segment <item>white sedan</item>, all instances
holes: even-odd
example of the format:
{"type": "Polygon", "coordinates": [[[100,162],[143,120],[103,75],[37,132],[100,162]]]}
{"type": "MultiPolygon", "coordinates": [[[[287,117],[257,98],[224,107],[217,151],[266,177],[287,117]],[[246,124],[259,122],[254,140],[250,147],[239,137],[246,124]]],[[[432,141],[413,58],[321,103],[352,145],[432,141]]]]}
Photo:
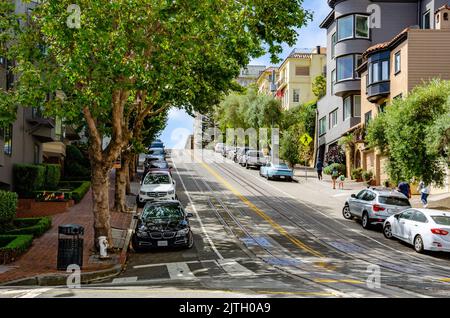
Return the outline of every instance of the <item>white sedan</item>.
{"type": "Polygon", "coordinates": [[[413,245],[416,252],[420,253],[425,250],[434,251],[441,251],[450,252],[450,212],[427,209],[417,209],[411,208],[391,216],[384,222],[383,229],[383,233],[385,237],[390,239],[397,238],[413,245]]]}

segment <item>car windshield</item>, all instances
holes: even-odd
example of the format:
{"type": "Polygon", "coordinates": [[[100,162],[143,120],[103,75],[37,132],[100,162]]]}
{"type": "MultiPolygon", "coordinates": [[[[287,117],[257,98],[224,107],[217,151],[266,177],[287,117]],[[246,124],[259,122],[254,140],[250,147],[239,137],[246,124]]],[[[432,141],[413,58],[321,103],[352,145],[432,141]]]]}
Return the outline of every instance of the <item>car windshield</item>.
{"type": "Polygon", "coordinates": [[[264,157],[263,153],[261,152],[251,151],[253,152],[249,152],[248,155],[252,157],[264,157]]]}
{"type": "Polygon", "coordinates": [[[151,162],[151,164],[150,168],[162,168],[160,169],[168,168],[168,164],[167,162],[159,161],[155,161],[151,162]]]}
{"type": "Polygon", "coordinates": [[[289,169],[287,165],[283,163],[279,164],[274,164],[273,166],[277,169],[289,169]]]}
{"type": "Polygon", "coordinates": [[[410,206],[408,199],[404,198],[389,196],[390,197],[384,196],[379,196],[379,203],[388,205],[405,206],[410,206]]]}
{"type": "Polygon", "coordinates": [[[170,179],[169,175],[165,174],[154,174],[150,173],[146,175],[143,184],[149,185],[147,184],[170,184],[170,179]]]}
{"type": "Polygon", "coordinates": [[[151,149],[150,152],[151,155],[164,155],[164,150],[162,149],[151,149]]]}
{"type": "Polygon", "coordinates": [[[431,216],[431,217],[436,224],[450,226],[450,216],[431,216]]]}
{"type": "Polygon", "coordinates": [[[152,143],[151,146],[151,148],[163,148],[163,143],[152,143]]]}
{"type": "Polygon", "coordinates": [[[150,206],[145,209],[142,214],[142,220],[145,221],[150,221],[153,219],[168,218],[175,219],[179,219],[183,218],[183,212],[180,206],[174,205],[162,205],[160,206],[150,206]]]}

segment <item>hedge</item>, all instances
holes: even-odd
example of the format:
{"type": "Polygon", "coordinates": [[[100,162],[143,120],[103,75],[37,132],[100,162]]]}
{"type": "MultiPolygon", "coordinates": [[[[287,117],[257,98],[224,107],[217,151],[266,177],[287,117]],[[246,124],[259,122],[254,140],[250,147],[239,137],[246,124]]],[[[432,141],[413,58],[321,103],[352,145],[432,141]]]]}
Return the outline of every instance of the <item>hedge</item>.
{"type": "Polygon", "coordinates": [[[77,203],[79,203],[90,189],[91,183],[90,181],[64,181],[59,183],[59,188],[66,186],[72,189],[69,191],[58,191],[46,190],[34,191],[34,196],[36,200],[39,196],[45,193],[63,193],[66,201],[72,199],[77,203]]]}
{"type": "Polygon", "coordinates": [[[71,191],[71,198],[77,203],[78,203],[82,200],[85,195],[89,190],[91,186],[91,182],[89,181],[82,181],[84,182],[79,182],[80,185],[75,189],[71,191]]]}
{"type": "Polygon", "coordinates": [[[345,175],[346,173],[346,165],[338,163],[333,163],[324,168],[323,172],[327,175],[331,175],[332,174],[332,170],[333,170],[335,166],[339,172],[340,175],[345,175]]]}
{"type": "Polygon", "coordinates": [[[56,190],[60,181],[61,175],[61,166],[58,164],[45,164],[44,166],[46,170],[45,173],[45,178],[44,187],[47,189],[56,190]]]}
{"type": "Polygon", "coordinates": [[[18,196],[16,192],[2,191],[0,189],[0,231],[3,226],[10,224],[12,222],[16,215],[16,211],[18,196]]]}
{"type": "Polygon", "coordinates": [[[24,164],[15,164],[13,168],[15,190],[20,194],[18,195],[28,197],[32,196],[33,192],[39,190],[44,186],[45,180],[45,175],[46,171],[45,167],[40,165],[24,164]]]}
{"type": "Polygon", "coordinates": [[[0,235],[0,264],[5,264],[13,261],[21,254],[28,250],[32,243],[33,239],[33,235],[0,235]]]}
{"type": "Polygon", "coordinates": [[[51,227],[52,221],[50,217],[39,217],[35,218],[18,218],[13,221],[13,223],[16,229],[7,232],[4,234],[13,235],[24,235],[28,234],[37,237],[41,236],[43,234],[51,227]]]}
{"type": "Polygon", "coordinates": [[[363,173],[363,169],[361,168],[355,168],[357,169],[352,169],[351,174],[351,176],[353,180],[361,180],[362,178],[363,173]]]}

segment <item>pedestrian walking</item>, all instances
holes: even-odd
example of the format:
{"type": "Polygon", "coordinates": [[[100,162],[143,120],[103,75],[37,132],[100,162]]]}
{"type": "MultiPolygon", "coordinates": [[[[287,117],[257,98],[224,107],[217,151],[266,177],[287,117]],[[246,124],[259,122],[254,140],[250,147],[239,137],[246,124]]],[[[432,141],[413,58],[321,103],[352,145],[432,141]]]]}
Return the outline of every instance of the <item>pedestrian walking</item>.
{"type": "Polygon", "coordinates": [[[397,190],[403,194],[409,199],[411,198],[411,191],[409,183],[402,181],[404,182],[400,182],[397,187],[397,190]]]}
{"type": "Polygon", "coordinates": [[[339,176],[339,172],[337,168],[335,167],[334,167],[331,174],[332,178],[333,189],[336,189],[336,180],[337,180],[339,176]]]}
{"type": "Polygon", "coordinates": [[[423,204],[423,207],[426,208],[428,207],[428,197],[430,194],[430,186],[423,181],[420,181],[418,190],[421,194],[421,200],[423,204]]]}
{"type": "Polygon", "coordinates": [[[323,171],[323,165],[322,161],[318,161],[316,165],[317,175],[318,173],[318,179],[321,180],[323,179],[322,173],[323,171]]]}
{"type": "Polygon", "coordinates": [[[338,181],[338,188],[344,190],[344,186],[345,176],[342,174],[341,174],[338,179],[339,183],[338,181]]]}

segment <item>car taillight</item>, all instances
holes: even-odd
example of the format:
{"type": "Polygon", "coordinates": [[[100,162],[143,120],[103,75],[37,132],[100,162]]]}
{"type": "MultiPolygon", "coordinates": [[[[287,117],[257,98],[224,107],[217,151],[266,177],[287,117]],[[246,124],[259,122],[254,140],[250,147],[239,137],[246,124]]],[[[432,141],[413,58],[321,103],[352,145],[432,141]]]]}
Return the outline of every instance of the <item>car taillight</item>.
{"type": "Polygon", "coordinates": [[[439,229],[431,229],[431,232],[434,234],[440,235],[444,235],[444,236],[449,234],[449,232],[445,230],[439,229]]]}
{"type": "Polygon", "coordinates": [[[385,209],[386,208],[379,206],[381,205],[375,204],[373,206],[373,211],[375,212],[384,211],[385,209]]]}

